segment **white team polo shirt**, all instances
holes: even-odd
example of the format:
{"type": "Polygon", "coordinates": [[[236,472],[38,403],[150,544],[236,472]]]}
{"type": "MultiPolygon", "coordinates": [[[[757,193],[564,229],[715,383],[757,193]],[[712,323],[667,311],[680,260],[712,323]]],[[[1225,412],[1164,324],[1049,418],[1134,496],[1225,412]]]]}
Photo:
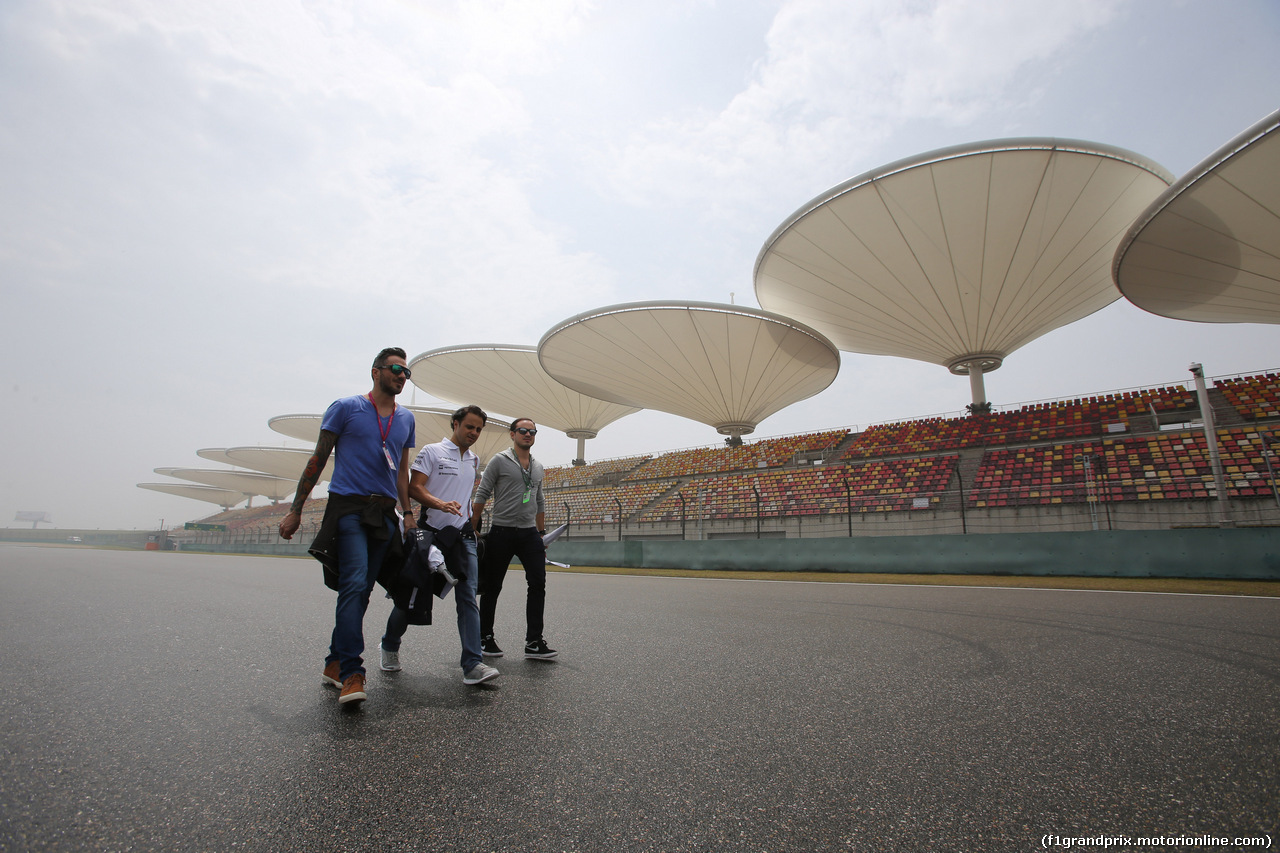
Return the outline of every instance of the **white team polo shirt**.
{"type": "Polygon", "coordinates": [[[462,506],[462,515],[458,516],[435,509],[427,509],[427,525],[437,529],[448,527],[461,528],[471,516],[471,498],[478,475],[478,456],[469,449],[464,452],[448,438],[440,442],[423,446],[411,467],[411,471],[419,471],[427,476],[426,490],[444,502],[456,501],[462,506]]]}

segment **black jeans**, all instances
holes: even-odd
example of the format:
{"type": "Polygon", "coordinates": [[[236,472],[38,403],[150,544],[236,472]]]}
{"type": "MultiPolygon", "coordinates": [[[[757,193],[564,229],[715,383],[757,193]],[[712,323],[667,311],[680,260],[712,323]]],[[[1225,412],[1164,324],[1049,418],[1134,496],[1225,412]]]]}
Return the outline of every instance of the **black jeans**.
{"type": "Polygon", "coordinates": [[[483,560],[480,569],[480,601],[481,637],[493,635],[497,602],[512,556],[518,557],[524,569],[528,586],[526,613],[527,626],[526,642],[542,639],[546,573],[546,550],[541,537],[535,528],[514,528],[494,525],[487,534],[483,560]]]}

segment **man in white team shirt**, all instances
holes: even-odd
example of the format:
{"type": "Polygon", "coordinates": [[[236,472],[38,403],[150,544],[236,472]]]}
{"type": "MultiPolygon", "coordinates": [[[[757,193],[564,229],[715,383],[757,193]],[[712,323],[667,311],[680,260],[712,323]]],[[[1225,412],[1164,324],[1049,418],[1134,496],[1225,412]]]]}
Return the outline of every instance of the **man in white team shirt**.
{"type": "MultiPolygon", "coordinates": [[[[464,684],[475,685],[499,676],[498,670],[483,663],[481,646],[480,617],[476,596],[478,566],[475,534],[471,524],[471,498],[478,476],[478,456],[470,449],[478,439],[487,421],[487,414],[476,405],[459,408],[451,417],[452,435],[441,442],[424,446],[410,468],[409,496],[423,505],[419,525],[435,531],[435,542],[445,556],[449,569],[460,580],[454,589],[462,651],[461,662],[464,684]]],[[[393,607],[381,645],[381,668],[386,671],[400,670],[398,651],[408,624],[406,611],[393,607]]]]}

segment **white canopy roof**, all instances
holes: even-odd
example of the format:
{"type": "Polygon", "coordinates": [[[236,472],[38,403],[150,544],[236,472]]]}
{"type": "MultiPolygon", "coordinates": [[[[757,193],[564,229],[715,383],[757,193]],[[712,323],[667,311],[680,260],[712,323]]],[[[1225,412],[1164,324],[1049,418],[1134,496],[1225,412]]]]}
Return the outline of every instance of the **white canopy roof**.
{"type": "Polygon", "coordinates": [[[1053,139],[1010,139],[941,149],[881,167],[837,186],[802,207],[773,233],[758,256],[754,274],[756,295],[763,308],[790,316],[826,334],[841,350],[914,358],[968,372],[970,362],[992,370],[1011,352],[1042,334],[1095,312],[1119,297],[1110,277],[1110,260],[1120,239],[1136,215],[1169,184],[1173,176],[1157,164],[1131,152],[1087,142],[1053,139]]]}
{"type": "Polygon", "coordinates": [[[156,468],[156,473],[229,490],[234,490],[249,495],[262,495],[276,502],[296,491],[297,481],[261,473],[227,470],[180,468],[156,468]]]}
{"type": "MultiPolygon", "coordinates": [[[[296,485],[312,453],[311,449],[262,446],[246,446],[225,449],[224,454],[232,465],[291,479],[296,485]]],[[[327,466],[318,482],[324,482],[329,479],[328,474],[331,466],[327,466]]]]}
{"type": "Polygon", "coordinates": [[[1115,283],[1127,299],[1147,311],[1170,318],[1206,322],[1280,323],[1280,114],[1277,110],[1227,143],[1161,194],[1134,223],[1115,254],[1113,269],[1115,283]]]}
{"type": "Polygon", "coordinates": [[[760,421],[788,405],[813,395],[829,386],[839,370],[839,351],[818,332],[788,318],[741,306],[691,302],[643,302],[610,306],[564,320],[544,335],[537,349],[542,366],[556,380],[582,393],[622,405],[656,409],[706,423],[725,435],[738,436],[750,433],[760,421]]]}
{"type": "Polygon", "coordinates": [[[250,495],[234,490],[201,485],[169,483],[140,483],[136,485],[141,488],[212,503],[228,510],[233,506],[247,499],[250,495]]]}
{"type": "Polygon", "coordinates": [[[235,464],[227,454],[227,448],[204,448],[196,451],[197,456],[210,461],[235,466],[235,464]]]}
{"type": "Polygon", "coordinates": [[[321,423],[323,418],[323,414],[287,414],[270,418],[268,422],[269,428],[286,436],[306,442],[313,448],[319,437],[321,423]]]}
{"type": "Polygon", "coordinates": [[[413,381],[423,390],[443,399],[495,410],[511,417],[531,417],[540,425],[560,430],[574,438],[594,438],[601,428],[639,409],[591,398],[558,382],[547,373],[539,362],[537,347],[497,344],[475,344],[435,349],[418,355],[409,363],[414,372],[413,381]]]}

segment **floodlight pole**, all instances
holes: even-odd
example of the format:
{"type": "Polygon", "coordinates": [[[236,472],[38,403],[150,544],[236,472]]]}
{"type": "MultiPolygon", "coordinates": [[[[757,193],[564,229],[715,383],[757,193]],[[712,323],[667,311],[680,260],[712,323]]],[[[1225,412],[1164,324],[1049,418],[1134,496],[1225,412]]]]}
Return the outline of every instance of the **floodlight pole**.
{"type": "Polygon", "coordinates": [[[1277,487],[1272,459],[1273,452],[1271,448],[1270,440],[1274,434],[1264,433],[1260,433],[1260,437],[1262,442],[1264,451],[1263,455],[1266,462],[1272,492],[1278,507],[1280,507],[1280,491],[1277,487]]]}
{"type": "Polygon", "coordinates": [[[679,498],[681,505],[681,536],[683,542],[686,537],[686,502],[682,493],[677,492],[677,497],[679,498]]]}
{"type": "Polygon", "coordinates": [[[852,520],[851,485],[847,473],[844,479],[846,489],[846,504],[848,527],[848,536],[852,539],[852,520]]]}
{"type": "Polygon", "coordinates": [[[702,540],[706,538],[706,521],[705,517],[706,513],[706,490],[700,487],[697,492],[698,496],[699,520],[699,539],[702,540]]]}
{"type": "Polygon", "coordinates": [[[1227,510],[1228,504],[1227,487],[1221,463],[1212,409],[1209,402],[1202,364],[1193,362],[1189,367],[1195,382],[1204,431],[1209,452],[1211,469],[1214,477],[1217,495],[1214,504],[1215,523],[1221,527],[1233,526],[1233,522],[1229,519],[1227,510]]]}
{"type": "Polygon", "coordinates": [[[1093,470],[1093,457],[1090,453],[1082,456],[1086,488],[1086,496],[1089,508],[1093,531],[1099,529],[1096,505],[1097,498],[1093,470]]]}
{"type": "Polygon", "coordinates": [[[622,510],[622,505],[619,499],[613,498],[618,510],[618,541],[622,542],[622,527],[623,523],[622,510]]]}
{"type": "Polygon", "coordinates": [[[755,495],[756,505],[756,538],[761,539],[761,496],[758,487],[753,484],[752,489],[755,495]]]}

